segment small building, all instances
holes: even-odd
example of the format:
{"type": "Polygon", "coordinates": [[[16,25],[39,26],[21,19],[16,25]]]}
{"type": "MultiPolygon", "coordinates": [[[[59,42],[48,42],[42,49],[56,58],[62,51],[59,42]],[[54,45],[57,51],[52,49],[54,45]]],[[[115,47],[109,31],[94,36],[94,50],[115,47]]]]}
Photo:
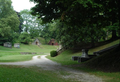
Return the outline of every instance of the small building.
{"type": "Polygon", "coordinates": [[[12,43],[10,42],[5,42],[3,46],[5,47],[12,48],[12,43]]]}
{"type": "Polygon", "coordinates": [[[15,43],[14,46],[16,48],[20,48],[20,44],[19,43],[15,43]]]}
{"type": "Polygon", "coordinates": [[[40,45],[41,44],[38,38],[36,38],[32,44],[33,45],[40,45]]]}
{"type": "Polygon", "coordinates": [[[56,39],[51,39],[48,44],[51,45],[60,45],[54,40],[56,39]]]}

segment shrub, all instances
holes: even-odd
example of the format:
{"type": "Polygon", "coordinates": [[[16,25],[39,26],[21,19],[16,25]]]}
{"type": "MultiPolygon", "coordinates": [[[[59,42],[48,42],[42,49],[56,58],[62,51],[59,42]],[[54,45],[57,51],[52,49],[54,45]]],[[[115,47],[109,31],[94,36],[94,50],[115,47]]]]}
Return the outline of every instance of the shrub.
{"type": "Polygon", "coordinates": [[[51,51],[50,54],[51,57],[53,57],[57,56],[57,51],[51,51]]]}

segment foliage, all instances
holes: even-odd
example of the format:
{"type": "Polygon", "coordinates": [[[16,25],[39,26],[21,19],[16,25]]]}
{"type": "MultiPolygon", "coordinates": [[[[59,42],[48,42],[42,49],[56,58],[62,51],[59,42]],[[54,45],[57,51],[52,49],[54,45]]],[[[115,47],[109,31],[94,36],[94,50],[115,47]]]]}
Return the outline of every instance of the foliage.
{"type": "Polygon", "coordinates": [[[31,39],[30,34],[29,34],[26,32],[23,33],[19,36],[21,43],[28,44],[29,44],[30,41],[31,43],[31,39]]]}
{"type": "Polygon", "coordinates": [[[57,56],[57,51],[51,51],[50,54],[51,57],[53,57],[57,56]]]}
{"type": "Polygon", "coordinates": [[[34,38],[35,37],[39,37],[40,35],[41,29],[43,28],[41,24],[39,23],[41,23],[41,19],[37,19],[37,15],[36,17],[31,15],[30,12],[32,12],[28,10],[24,10],[20,12],[21,17],[23,20],[23,25],[22,26],[24,30],[24,32],[29,32],[31,37],[34,38]]]}
{"type": "Polygon", "coordinates": [[[0,29],[1,43],[0,44],[3,44],[3,42],[11,40],[9,41],[13,41],[14,39],[12,37],[14,34],[15,31],[17,34],[18,30],[18,29],[20,22],[16,12],[14,11],[11,5],[11,0],[0,0],[0,29]]]}
{"type": "Polygon", "coordinates": [[[23,19],[20,14],[19,12],[16,12],[19,18],[20,23],[19,28],[19,35],[23,30],[23,26],[22,26],[24,21],[23,20],[23,19]]]}
{"type": "MultiPolygon", "coordinates": [[[[85,43],[91,42],[93,45],[94,47],[94,43],[99,41],[102,40],[100,39],[105,40],[106,35],[107,37],[106,32],[108,31],[108,28],[107,26],[114,26],[115,23],[119,21],[118,16],[119,14],[118,9],[119,11],[118,4],[118,0],[103,0],[105,1],[99,0],[62,0],[39,0],[41,1],[35,0],[29,0],[36,3],[36,6],[32,8],[32,14],[35,15],[39,15],[39,16],[42,20],[44,23],[49,22],[50,22],[56,19],[60,19],[60,21],[57,26],[59,26],[58,31],[58,40],[61,41],[62,45],[63,45],[69,48],[74,47],[78,44],[82,42],[87,42],[85,43]],[[112,21],[112,25],[110,24],[112,21]],[[113,2],[113,6],[112,4],[113,2]]],[[[112,34],[115,38],[116,33],[115,31],[118,30],[119,29],[118,25],[117,28],[115,26],[114,28],[110,27],[110,28],[114,29],[116,28],[116,30],[114,31],[112,30],[109,30],[113,32],[112,34]]]]}
{"type": "Polygon", "coordinates": [[[11,42],[14,46],[14,43],[20,43],[19,36],[21,35],[18,33],[14,32],[10,38],[9,37],[9,42],[11,42]]]}
{"type": "Polygon", "coordinates": [[[52,39],[56,39],[57,34],[56,30],[57,30],[56,26],[56,22],[52,22],[54,23],[50,23],[44,24],[44,27],[42,31],[41,32],[41,38],[42,36],[45,40],[45,43],[49,43],[47,42],[51,40],[50,39],[54,38],[52,39]]]}

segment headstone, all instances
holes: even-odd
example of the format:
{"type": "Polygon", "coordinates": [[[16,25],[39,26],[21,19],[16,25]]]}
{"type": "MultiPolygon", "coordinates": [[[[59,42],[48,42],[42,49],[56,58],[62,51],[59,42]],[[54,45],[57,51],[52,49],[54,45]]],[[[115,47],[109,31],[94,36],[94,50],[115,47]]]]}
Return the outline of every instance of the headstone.
{"type": "Polygon", "coordinates": [[[19,43],[15,43],[14,46],[16,48],[20,48],[20,44],[19,43]]]}
{"type": "Polygon", "coordinates": [[[4,47],[12,48],[12,46],[11,42],[5,42],[4,45],[4,47]]]}
{"type": "Polygon", "coordinates": [[[88,53],[88,49],[82,49],[82,56],[80,57],[89,58],[88,53]]]}

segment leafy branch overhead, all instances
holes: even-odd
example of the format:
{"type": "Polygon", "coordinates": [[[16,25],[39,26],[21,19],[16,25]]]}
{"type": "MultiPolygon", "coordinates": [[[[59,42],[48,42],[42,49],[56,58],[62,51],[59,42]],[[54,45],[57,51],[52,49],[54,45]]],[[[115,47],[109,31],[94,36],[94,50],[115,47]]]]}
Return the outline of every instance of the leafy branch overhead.
{"type": "Polygon", "coordinates": [[[103,40],[105,40],[105,37],[107,37],[107,31],[112,32],[113,36],[116,38],[115,36],[114,36],[117,31],[118,33],[119,26],[114,26],[115,23],[119,23],[119,8],[118,4],[120,3],[119,0],[68,0],[70,1],[66,0],[29,0],[36,3],[36,6],[31,9],[33,15],[38,15],[40,19],[41,18],[44,23],[50,22],[57,19],[61,20],[58,25],[59,25],[57,28],[59,33],[58,36],[58,40],[60,40],[65,46],[69,46],[71,44],[75,43],[79,44],[82,42],[90,42],[92,43],[97,42],[103,40]],[[65,28],[67,30],[61,30],[63,27],[63,29],[65,28]],[[66,37],[61,36],[62,34],[66,37]],[[68,40],[69,38],[69,42],[68,40]],[[71,37],[68,37],[69,36],[71,37]]]}

